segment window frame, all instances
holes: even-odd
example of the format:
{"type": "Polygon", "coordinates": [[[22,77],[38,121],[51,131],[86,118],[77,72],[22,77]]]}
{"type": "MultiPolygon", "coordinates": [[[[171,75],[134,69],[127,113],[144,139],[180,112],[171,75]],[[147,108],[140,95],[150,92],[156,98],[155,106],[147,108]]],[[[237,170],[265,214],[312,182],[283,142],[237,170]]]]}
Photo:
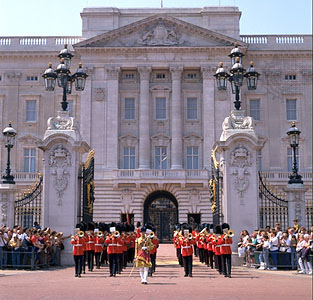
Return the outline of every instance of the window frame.
{"type": "Polygon", "coordinates": [[[155,146],[154,149],[154,169],[160,170],[164,170],[168,169],[168,147],[166,146],[155,146]],[[163,156],[162,149],[165,149],[165,153],[163,156]],[[159,155],[157,155],[156,150],[159,149],[159,155]],[[157,165],[157,157],[159,157],[158,167],[157,165]],[[163,168],[163,164],[165,161],[165,168],[163,168]]]}
{"type": "Polygon", "coordinates": [[[186,121],[198,121],[199,119],[199,101],[198,97],[193,97],[190,96],[186,97],[186,121]],[[188,109],[188,100],[196,100],[196,118],[189,118],[188,115],[189,110],[188,109]]]}
{"type": "Polygon", "coordinates": [[[199,146],[186,146],[186,169],[189,170],[199,170],[199,146]],[[191,169],[188,165],[188,158],[191,158],[191,169]],[[195,162],[194,159],[197,158],[197,167],[194,166],[195,162]],[[188,154],[188,149],[190,149],[191,147],[191,154],[188,154]],[[197,153],[195,156],[194,151],[196,149],[197,149],[197,153]]]}
{"type": "Polygon", "coordinates": [[[259,98],[250,98],[249,101],[249,116],[252,117],[254,121],[259,121],[263,120],[261,118],[261,99],[259,98]],[[258,109],[254,109],[254,107],[252,111],[251,103],[253,103],[251,102],[258,103],[258,109]],[[258,114],[258,118],[255,118],[251,112],[253,111],[256,112],[258,114]]]}
{"type": "Polygon", "coordinates": [[[286,98],[285,102],[286,112],[286,120],[289,121],[297,121],[298,119],[298,110],[297,108],[298,104],[297,106],[298,99],[296,98],[286,98]],[[286,103],[291,103],[288,101],[293,101],[295,104],[295,109],[291,110],[292,109],[288,109],[288,104],[286,103]],[[295,111],[295,118],[289,118],[288,115],[288,111],[290,115],[291,112],[294,111],[295,111]]]}
{"type": "Polygon", "coordinates": [[[123,169],[130,170],[136,169],[136,147],[134,146],[123,146],[123,169]],[[128,168],[124,167],[126,166],[125,160],[126,156],[128,159],[128,168]],[[131,162],[133,158],[133,168],[131,168],[131,162]],[[128,149],[128,153],[126,155],[125,153],[125,149],[128,149]],[[130,150],[133,149],[134,151],[133,155],[130,150]]]}
{"type": "Polygon", "coordinates": [[[23,147],[23,169],[25,173],[32,173],[36,172],[36,160],[37,154],[36,147],[23,147]],[[31,151],[27,157],[26,153],[26,149],[27,150],[29,151],[34,150],[34,155],[31,155],[31,151]],[[33,158],[34,166],[34,170],[32,170],[32,160],[33,158]],[[27,165],[26,163],[26,158],[28,161],[27,165]]]}
{"type": "Polygon", "coordinates": [[[160,96],[156,96],[155,99],[155,120],[160,121],[168,120],[167,119],[167,114],[168,116],[167,110],[168,112],[167,105],[167,97],[163,96],[162,97],[160,96]],[[163,110],[165,111],[165,117],[163,118],[161,118],[157,116],[158,112],[157,104],[159,99],[164,99],[165,103],[163,110]]]}
{"type": "Polygon", "coordinates": [[[30,99],[32,98],[28,99],[28,97],[25,101],[25,122],[30,123],[36,123],[38,120],[38,106],[37,102],[38,103],[37,99],[30,99]],[[35,103],[35,113],[34,111],[35,119],[33,120],[29,120],[28,117],[28,103],[29,103],[31,102],[35,103]]]}
{"type": "Polygon", "coordinates": [[[124,111],[123,113],[124,117],[124,121],[135,121],[136,119],[136,98],[134,96],[130,97],[127,96],[127,97],[122,98],[125,100],[123,101],[124,107],[124,111]],[[133,109],[132,107],[133,113],[133,118],[126,118],[127,111],[131,111],[128,109],[126,109],[126,100],[130,100],[132,99],[133,101],[133,109]]]}

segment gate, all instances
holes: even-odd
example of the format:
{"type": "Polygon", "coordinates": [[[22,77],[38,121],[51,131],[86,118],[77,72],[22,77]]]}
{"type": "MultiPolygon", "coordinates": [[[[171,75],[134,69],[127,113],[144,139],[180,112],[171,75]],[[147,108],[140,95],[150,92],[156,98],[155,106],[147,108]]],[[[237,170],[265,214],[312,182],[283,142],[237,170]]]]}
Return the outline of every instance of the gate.
{"type": "Polygon", "coordinates": [[[212,204],[211,206],[211,210],[213,215],[213,225],[221,224],[223,221],[222,208],[221,204],[223,187],[223,178],[220,173],[219,164],[216,159],[215,152],[216,151],[212,150],[211,157],[211,178],[209,182],[210,200],[212,204]]]}
{"type": "Polygon", "coordinates": [[[271,228],[275,228],[275,223],[279,223],[281,230],[286,230],[288,227],[288,201],[284,200],[285,199],[279,197],[273,193],[267,185],[265,181],[262,176],[261,172],[259,172],[259,211],[260,217],[259,224],[259,228],[265,228],[265,226],[271,226],[271,228]]]}
{"type": "Polygon", "coordinates": [[[82,178],[78,178],[82,180],[82,195],[81,199],[82,207],[81,206],[82,215],[81,217],[84,222],[88,224],[88,223],[93,221],[93,207],[95,198],[94,197],[94,150],[91,150],[88,155],[87,161],[83,164],[82,169],[82,178]]]}
{"type": "Polygon", "coordinates": [[[21,195],[19,194],[17,199],[14,204],[14,217],[15,225],[18,225],[24,228],[25,227],[29,228],[33,227],[34,222],[38,222],[38,224],[41,224],[42,199],[43,181],[43,176],[39,173],[39,181],[37,178],[35,184],[30,190],[26,191],[21,195]]]}

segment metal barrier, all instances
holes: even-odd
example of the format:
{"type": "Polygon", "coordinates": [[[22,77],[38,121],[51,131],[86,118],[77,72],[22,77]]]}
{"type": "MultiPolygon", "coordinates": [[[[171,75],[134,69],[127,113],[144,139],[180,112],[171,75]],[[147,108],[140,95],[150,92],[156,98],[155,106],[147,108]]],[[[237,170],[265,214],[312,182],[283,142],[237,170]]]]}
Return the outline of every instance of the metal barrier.
{"type": "Polygon", "coordinates": [[[25,251],[21,248],[18,250],[2,250],[0,258],[1,259],[0,266],[2,269],[7,268],[20,269],[29,268],[34,271],[37,268],[43,268],[47,269],[51,266],[61,266],[61,251],[59,247],[55,248],[55,252],[53,253],[49,252],[45,252],[45,250],[37,251],[35,247],[31,247],[31,252],[29,249],[25,251]]]}

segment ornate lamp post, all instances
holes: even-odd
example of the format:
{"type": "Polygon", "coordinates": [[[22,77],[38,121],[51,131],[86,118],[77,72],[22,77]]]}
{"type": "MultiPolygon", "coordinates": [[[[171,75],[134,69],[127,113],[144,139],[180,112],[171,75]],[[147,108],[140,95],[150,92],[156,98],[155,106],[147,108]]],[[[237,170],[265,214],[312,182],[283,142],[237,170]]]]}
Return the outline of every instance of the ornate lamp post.
{"type": "Polygon", "coordinates": [[[84,71],[80,62],[78,69],[72,76],[70,70],[71,60],[73,56],[74,56],[68,48],[67,50],[67,45],[64,45],[65,49],[61,50],[58,56],[60,59],[60,63],[55,70],[52,69],[52,65],[50,62],[48,67],[42,76],[44,79],[46,91],[54,91],[56,79],[57,79],[57,83],[59,87],[63,88],[63,96],[61,104],[63,111],[66,111],[68,105],[67,98],[67,94],[71,94],[72,90],[72,83],[75,82],[75,89],[78,91],[83,91],[85,87],[85,83],[88,76],[84,71]]]}
{"type": "Polygon", "coordinates": [[[293,150],[293,164],[292,173],[293,174],[289,175],[289,179],[288,183],[291,184],[298,183],[303,184],[302,177],[302,176],[298,174],[297,160],[296,157],[296,151],[299,145],[299,140],[301,131],[296,127],[295,122],[292,122],[290,127],[287,132],[288,138],[289,136],[290,145],[293,150]]]}
{"type": "Polygon", "coordinates": [[[11,122],[9,122],[8,127],[6,127],[3,131],[5,146],[8,150],[7,166],[6,171],[6,175],[2,177],[5,180],[1,181],[5,184],[15,184],[14,177],[15,176],[11,175],[10,162],[10,154],[11,148],[13,148],[15,140],[15,137],[17,133],[15,129],[12,126],[11,122]]]}
{"type": "Polygon", "coordinates": [[[225,71],[223,67],[223,63],[220,63],[215,75],[216,80],[217,84],[217,88],[220,90],[226,90],[227,86],[227,79],[231,84],[232,93],[236,95],[235,98],[236,99],[234,103],[236,110],[240,110],[241,106],[240,95],[240,88],[243,83],[243,79],[246,78],[247,84],[249,90],[255,90],[257,87],[258,78],[260,75],[253,66],[253,61],[250,62],[250,66],[247,71],[243,68],[242,63],[242,58],[244,55],[238,47],[238,43],[235,43],[234,47],[228,56],[232,59],[231,60],[232,67],[229,74],[225,71]]]}

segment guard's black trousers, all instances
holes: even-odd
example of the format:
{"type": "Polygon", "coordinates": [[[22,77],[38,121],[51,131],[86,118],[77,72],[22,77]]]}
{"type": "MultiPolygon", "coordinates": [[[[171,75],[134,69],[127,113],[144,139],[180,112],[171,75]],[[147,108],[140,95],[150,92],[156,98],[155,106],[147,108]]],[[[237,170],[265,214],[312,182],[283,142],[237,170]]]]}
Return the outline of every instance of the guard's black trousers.
{"type": "Polygon", "coordinates": [[[222,263],[222,259],[221,255],[216,255],[215,258],[216,256],[217,267],[220,274],[222,274],[223,270],[222,263]]]}
{"type": "Polygon", "coordinates": [[[86,251],[87,254],[88,268],[89,271],[92,271],[94,266],[94,251],[86,251]]]}
{"type": "Polygon", "coordinates": [[[192,275],[192,255],[188,256],[183,256],[183,260],[184,264],[185,275],[192,275]]]}
{"type": "Polygon", "coordinates": [[[75,275],[81,275],[82,271],[82,264],[84,256],[85,255],[74,255],[73,258],[74,256],[75,268],[75,275]]]}
{"type": "Polygon", "coordinates": [[[117,254],[113,253],[115,254],[108,254],[109,260],[110,275],[115,275],[117,272],[118,265],[117,254]]]}
{"type": "Polygon", "coordinates": [[[222,257],[223,273],[225,275],[231,275],[231,254],[223,254],[222,257]]]}
{"type": "Polygon", "coordinates": [[[96,267],[99,268],[100,268],[101,262],[100,263],[101,255],[103,253],[99,252],[95,252],[96,267]]]}
{"type": "Polygon", "coordinates": [[[156,253],[152,254],[150,254],[150,258],[152,266],[149,268],[149,273],[150,275],[155,272],[156,264],[156,253]]]}
{"type": "Polygon", "coordinates": [[[210,266],[212,270],[213,268],[214,255],[213,251],[208,251],[209,266],[210,266]]]}
{"type": "Polygon", "coordinates": [[[176,252],[179,264],[182,266],[183,266],[183,262],[181,253],[181,249],[180,248],[176,248],[176,252]]]}

